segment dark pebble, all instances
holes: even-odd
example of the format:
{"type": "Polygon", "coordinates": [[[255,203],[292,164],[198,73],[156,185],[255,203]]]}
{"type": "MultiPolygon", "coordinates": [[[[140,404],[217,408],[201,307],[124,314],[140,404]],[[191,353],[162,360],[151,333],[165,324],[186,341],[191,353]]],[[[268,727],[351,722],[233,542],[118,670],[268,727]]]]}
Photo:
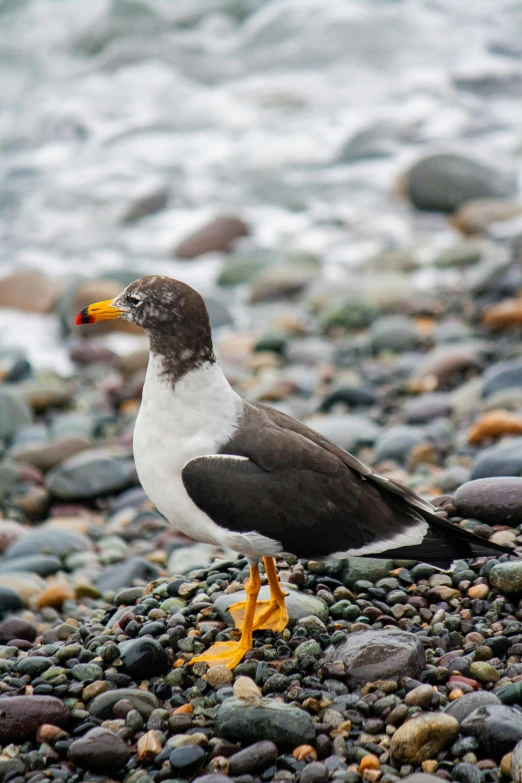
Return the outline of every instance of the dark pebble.
{"type": "Polygon", "coordinates": [[[198,746],[187,746],[174,749],[170,755],[170,763],[174,773],[183,776],[189,776],[194,774],[203,765],[206,755],[204,749],[198,746]]]}
{"type": "Polygon", "coordinates": [[[52,724],[64,728],[68,728],[70,721],[70,713],[67,707],[56,697],[27,695],[0,699],[0,742],[21,741],[34,738],[40,725],[44,723],[52,724]]]}
{"type": "Polygon", "coordinates": [[[152,638],[148,637],[134,639],[120,643],[119,647],[122,670],[128,675],[136,679],[144,679],[166,673],[169,665],[167,654],[159,642],[152,638]]]}
{"type": "Polygon", "coordinates": [[[18,617],[9,617],[0,623],[0,644],[5,644],[14,639],[25,640],[32,643],[36,639],[37,633],[36,628],[29,622],[18,617]]]}
{"type": "Polygon", "coordinates": [[[506,753],[512,751],[514,747],[522,738],[522,714],[513,708],[505,705],[490,704],[477,708],[461,722],[461,731],[476,737],[479,741],[481,750],[488,755],[498,760],[506,753]]]}
{"type": "Polygon", "coordinates": [[[329,778],[329,772],[325,765],[319,762],[313,762],[308,764],[302,772],[300,778],[300,783],[326,783],[329,778]]]}
{"type": "Polygon", "coordinates": [[[130,750],[119,736],[108,730],[99,727],[92,729],[82,737],[74,741],[69,748],[68,757],[76,766],[102,772],[106,770],[119,770],[126,764],[130,757],[130,750]]]}
{"type": "Polygon", "coordinates": [[[20,610],[23,606],[22,600],[19,594],[14,590],[8,587],[0,586],[0,615],[12,611],[20,610]]]}
{"type": "Polygon", "coordinates": [[[277,746],[273,742],[267,741],[261,741],[251,745],[230,757],[229,762],[231,775],[236,776],[242,774],[260,771],[271,765],[276,761],[278,754],[277,746]]]}

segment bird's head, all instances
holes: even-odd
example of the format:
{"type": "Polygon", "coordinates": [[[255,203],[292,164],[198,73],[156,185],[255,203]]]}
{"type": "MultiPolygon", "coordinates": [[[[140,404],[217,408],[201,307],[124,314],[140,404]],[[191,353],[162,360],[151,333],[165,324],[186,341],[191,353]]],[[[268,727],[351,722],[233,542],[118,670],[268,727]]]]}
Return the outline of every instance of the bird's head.
{"type": "Polygon", "coordinates": [[[94,303],[84,308],[76,317],[76,325],[90,324],[105,320],[121,318],[141,327],[148,332],[173,326],[179,327],[181,322],[198,318],[204,320],[206,316],[206,308],[202,297],[193,289],[185,283],[171,278],[154,275],[135,280],[113,299],[94,303]]]}
{"type": "Polygon", "coordinates": [[[162,357],[165,373],[174,380],[192,369],[215,361],[209,318],[205,303],[201,295],[185,283],[171,278],[155,275],[142,278],[133,282],[113,299],[94,303],[84,308],[76,318],[76,325],[89,324],[104,320],[121,318],[143,328],[148,334],[152,353],[162,357]]]}

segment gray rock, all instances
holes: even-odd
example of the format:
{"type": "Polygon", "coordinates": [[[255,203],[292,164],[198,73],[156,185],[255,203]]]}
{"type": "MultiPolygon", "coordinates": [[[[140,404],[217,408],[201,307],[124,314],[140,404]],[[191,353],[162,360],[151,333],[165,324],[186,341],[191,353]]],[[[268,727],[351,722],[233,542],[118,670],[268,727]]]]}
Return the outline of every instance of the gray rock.
{"type": "Polygon", "coordinates": [[[156,696],[149,692],[137,689],[129,688],[119,688],[114,690],[110,690],[98,695],[89,703],[88,708],[90,714],[95,717],[104,720],[112,717],[112,709],[115,703],[124,699],[130,701],[141,716],[148,719],[154,709],[159,708],[160,704],[156,696]]]}
{"type": "Polygon", "coordinates": [[[0,388],[0,441],[9,442],[18,431],[32,423],[32,414],[29,407],[21,395],[17,395],[15,391],[11,391],[5,388],[0,388]]]}
{"type": "Polygon", "coordinates": [[[511,594],[522,592],[522,561],[518,560],[513,562],[505,562],[494,566],[489,575],[489,579],[492,586],[504,593],[511,594]]]}
{"type": "Polygon", "coordinates": [[[235,286],[241,284],[249,282],[263,269],[268,265],[267,259],[255,256],[238,256],[232,258],[226,262],[218,276],[217,280],[217,284],[223,287],[235,286]]]}
{"type": "Polygon", "coordinates": [[[487,705],[499,705],[500,701],[493,693],[485,691],[476,691],[478,692],[468,693],[445,706],[444,712],[457,719],[460,723],[477,708],[487,705]]]}
{"type": "Polygon", "coordinates": [[[343,562],[343,569],[341,578],[345,585],[350,588],[354,587],[356,582],[362,580],[367,580],[375,584],[380,579],[387,577],[389,573],[394,567],[394,562],[391,560],[361,557],[348,557],[343,562]]]}
{"type": "MultiPolygon", "coordinates": [[[[282,583],[283,588],[288,594],[285,601],[289,617],[289,625],[294,625],[302,618],[313,615],[324,623],[328,620],[328,606],[322,599],[298,591],[286,584],[282,583]]],[[[230,627],[234,627],[234,621],[227,610],[234,604],[246,600],[246,591],[239,591],[233,593],[220,595],[214,603],[215,610],[223,621],[227,623],[230,627]]],[[[259,600],[268,600],[270,595],[269,587],[265,584],[259,592],[259,600]]]]}
{"type": "Polygon", "coordinates": [[[453,267],[461,267],[473,264],[481,259],[481,251],[478,245],[470,241],[465,241],[442,250],[435,258],[433,262],[435,266],[440,268],[453,267]]]}
{"type": "Polygon", "coordinates": [[[422,424],[429,423],[435,419],[441,417],[447,417],[451,415],[453,408],[452,398],[450,394],[442,393],[427,393],[407,403],[405,407],[405,413],[408,424],[422,424]]]}
{"type": "Polygon", "coordinates": [[[196,569],[208,567],[222,550],[216,545],[198,542],[187,546],[179,547],[173,550],[169,558],[167,568],[169,576],[182,575],[196,569]]]}
{"type": "Polygon", "coordinates": [[[461,723],[463,733],[476,737],[483,752],[494,759],[499,760],[507,753],[513,750],[514,746],[522,739],[522,714],[511,706],[490,704],[479,707],[466,717],[461,723]]]}
{"type": "Polygon", "coordinates": [[[52,495],[63,500],[90,499],[106,494],[121,491],[135,482],[135,469],[132,460],[115,457],[110,451],[102,449],[89,449],[66,460],[48,474],[46,480],[46,485],[52,495]]]}
{"type": "Polygon", "coordinates": [[[522,388],[522,360],[517,359],[501,362],[494,364],[486,370],[483,376],[482,396],[486,398],[497,392],[515,388],[522,388]]]}
{"type": "Polygon", "coordinates": [[[252,773],[263,770],[267,767],[275,763],[278,756],[278,751],[277,747],[273,742],[265,740],[261,740],[236,753],[229,758],[229,769],[230,775],[235,776],[252,773]]]}
{"type": "Polygon", "coordinates": [[[128,207],[122,219],[122,223],[133,223],[143,218],[157,213],[161,211],[166,207],[169,197],[169,189],[165,186],[160,186],[155,189],[147,193],[137,197],[128,207]]]}
{"type": "Polygon", "coordinates": [[[410,451],[413,447],[426,439],[425,431],[419,427],[403,425],[397,425],[386,429],[378,438],[375,446],[377,460],[392,460],[402,463],[406,462],[410,451]]]}
{"type": "Polygon", "coordinates": [[[503,173],[494,168],[465,157],[453,154],[435,154],[418,161],[409,171],[407,177],[407,193],[413,204],[419,209],[431,211],[452,212],[466,200],[489,197],[509,197],[516,191],[516,179],[512,173],[503,173]]]}
{"type": "Polygon", "coordinates": [[[450,493],[455,491],[459,487],[469,481],[471,472],[468,468],[462,465],[453,465],[445,469],[437,478],[437,485],[443,493],[450,493]]]}
{"type": "Polygon", "coordinates": [[[2,744],[10,742],[22,742],[29,739],[34,740],[38,729],[44,722],[67,729],[71,719],[69,710],[59,699],[49,696],[25,695],[0,699],[0,740],[2,744]]]}
{"type": "Polygon", "coordinates": [[[522,437],[516,437],[506,444],[484,449],[474,463],[471,475],[471,480],[494,477],[522,476],[522,437]]]}
{"type": "Polygon", "coordinates": [[[51,555],[57,557],[65,557],[73,552],[84,551],[92,549],[92,543],[87,537],[71,531],[49,528],[41,528],[32,531],[14,542],[8,549],[5,555],[7,561],[34,555],[51,555]]]}
{"type": "Polygon", "coordinates": [[[17,611],[23,607],[23,602],[21,596],[12,588],[5,586],[0,586],[0,616],[10,611],[17,611]]]}
{"type": "Polygon", "coordinates": [[[332,414],[328,416],[315,416],[306,420],[307,425],[342,448],[348,451],[353,451],[364,445],[372,445],[379,436],[380,428],[370,420],[362,416],[346,414],[332,414]]]}
{"type": "Polygon", "coordinates": [[[96,578],[95,583],[99,590],[103,592],[117,591],[134,585],[135,580],[147,582],[154,581],[159,575],[159,569],[151,563],[142,558],[134,557],[118,565],[105,567],[96,578]]]}
{"type": "Polygon", "coordinates": [[[513,783],[522,783],[522,739],[515,747],[512,757],[510,770],[513,783]]]}
{"type": "Polygon", "coordinates": [[[215,298],[206,296],[205,299],[205,303],[209,317],[212,330],[233,323],[233,318],[228,308],[221,302],[215,298]]]}
{"type": "Polygon", "coordinates": [[[338,660],[344,662],[346,671],[347,683],[351,689],[378,680],[404,676],[417,677],[421,672],[425,662],[424,648],[418,638],[413,634],[393,628],[378,631],[370,630],[360,631],[350,634],[341,644],[331,645],[325,652],[325,660],[332,662],[338,660]]]}
{"type": "Polygon", "coordinates": [[[385,350],[400,352],[413,348],[420,342],[421,335],[417,326],[413,320],[403,316],[385,316],[374,321],[370,328],[370,340],[372,348],[377,352],[385,350]]]}
{"type": "Polygon", "coordinates": [[[175,257],[185,259],[192,259],[210,252],[227,252],[231,250],[235,241],[241,237],[248,235],[249,230],[244,221],[236,217],[219,216],[205,226],[198,229],[180,243],[175,250],[175,257]]]}
{"type": "Polygon", "coordinates": [[[522,524],[522,478],[516,477],[492,477],[470,481],[459,488],[453,497],[453,501],[459,516],[469,517],[483,521],[491,525],[505,525],[516,527],[522,524]]]}
{"type": "Polygon", "coordinates": [[[114,771],[118,770],[125,766],[130,757],[130,750],[122,739],[112,731],[99,727],[90,730],[83,736],[73,741],[68,752],[69,760],[78,767],[90,770],[103,772],[107,770],[114,771]]]}
{"type": "Polygon", "coordinates": [[[38,555],[29,555],[24,557],[18,557],[3,563],[0,567],[0,574],[16,571],[25,571],[35,573],[40,576],[45,577],[56,573],[63,568],[61,560],[54,556],[38,555]]]}
{"type": "Polygon", "coordinates": [[[249,701],[233,698],[224,701],[219,710],[216,720],[216,728],[220,735],[235,742],[239,741],[249,743],[261,740],[268,740],[274,742],[280,747],[294,748],[299,745],[313,742],[315,734],[313,721],[308,713],[298,708],[268,699],[261,699],[249,701]]]}

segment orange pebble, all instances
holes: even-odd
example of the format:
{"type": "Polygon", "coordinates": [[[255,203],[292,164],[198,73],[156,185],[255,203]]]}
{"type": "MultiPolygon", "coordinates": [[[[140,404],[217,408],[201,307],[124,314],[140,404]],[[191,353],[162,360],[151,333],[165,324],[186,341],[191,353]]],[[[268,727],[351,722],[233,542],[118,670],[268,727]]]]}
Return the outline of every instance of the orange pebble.
{"type": "Polygon", "coordinates": [[[172,715],[183,714],[192,714],[193,712],[193,708],[191,704],[185,704],[175,709],[172,713],[172,715]]]}
{"type": "Polygon", "coordinates": [[[449,693],[448,698],[451,702],[463,696],[464,694],[462,690],[455,688],[457,689],[454,689],[449,693]]]}
{"type": "Polygon", "coordinates": [[[472,599],[478,599],[482,600],[488,595],[489,589],[488,585],[484,584],[477,584],[479,585],[474,585],[469,588],[467,592],[468,597],[472,599]]]}
{"type": "Polygon", "coordinates": [[[499,303],[486,308],[483,314],[483,321],[485,325],[492,329],[497,330],[507,329],[511,327],[522,325],[522,301],[519,297],[515,299],[507,299],[499,303]]]}
{"type": "Polygon", "coordinates": [[[65,582],[53,582],[48,585],[39,596],[37,600],[37,604],[39,608],[45,607],[60,608],[65,601],[74,599],[75,595],[74,591],[70,585],[65,582]]]}
{"type": "Polygon", "coordinates": [[[380,770],[381,766],[378,757],[372,754],[367,754],[369,755],[364,756],[359,765],[359,772],[361,773],[367,770],[380,770]]]}
{"type": "Polygon", "coordinates": [[[502,409],[498,409],[487,412],[474,424],[469,433],[468,440],[471,444],[479,444],[485,440],[508,434],[518,434],[522,433],[522,418],[516,414],[502,409]]]}
{"type": "Polygon", "coordinates": [[[317,755],[316,751],[312,746],[308,745],[302,745],[297,747],[293,750],[292,755],[296,760],[303,761],[309,759],[313,760],[317,760],[317,755]]]}

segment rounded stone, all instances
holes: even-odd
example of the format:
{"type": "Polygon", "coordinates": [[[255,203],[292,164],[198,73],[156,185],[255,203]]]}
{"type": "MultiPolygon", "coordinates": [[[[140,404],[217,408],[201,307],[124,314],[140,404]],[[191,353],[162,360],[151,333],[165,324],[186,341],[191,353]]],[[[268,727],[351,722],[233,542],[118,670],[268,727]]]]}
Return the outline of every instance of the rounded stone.
{"type": "Polygon", "coordinates": [[[491,525],[508,525],[512,527],[516,527],[522,524],[522,478],[505,476],[507,477],[492,477],[473,480],[468,482],[459,488],[452,499],[459,516],[474,518],[486,522],[491,525]]]}
{"type": "Polygon", "coordinates": [[[390,748],[393,757],[403,763],[419,764],[428,759],[434,758],[439,752],[450,744],[459,731],[459,722],[453,717],[444,713],[432,713],[421,715],[410,720],[400,726],[392,736],[390,748]]]}
{"type": "Polygon", "coordinates": [[[383,680],[403,676],[418,677],[423,668],[425,661],[424,649],[419,639],[413,634],[393,628],[388,628],[379,631],[369,630],[359,631],[349,634],[343,642],[329,647],[325,652],[325,660],[330,662],[341,661],[345,664],[347,685],[351,688],[355,688],[377,680],[383,680]]]}
{"type": "Polygon", "coordinates": [[[452,212],[464,202],[471,199],[505,197],[511,196],[516,190],[515,179],[511,173],[504,173],[493,167],[460,155],[444,153],[437,153],[424,158],[415,163],[406,175],[407,191],[409,198],[418,209],[430,211],[452,212]]]}
{"type": "Polygon", "coordinates": [[[100,727],[92,729],[83,736],[72,743],[68,752],[69,760],[77,766],[85,769],[102,772],[108,770],[115,771],[124,767],[130,757],[130,750],[119,736],[111,731],[100,727]]]}
{"type": "Polygon", "coordinates": [[[232,741],[253,742],[260,740],[269,740],[275,743],[280,747],[294,748],[298,745],[312,743],[315,737],[314,725],[309,714],[298,708],[268,699],[262,699],[250,701],[234,698],[230,698],[223,702],[219,710],[216,721],[216,726],[220,735],[232,741]]]}
{"type": "Polygon", "coordinates": [[[504,593],[511,594],[522,592],[522,561],[502,562],[493,567],[489,575],[490,584],[495,588],[504,593]]]}
{"type": "Polygon", "coordinates": [[[11,742],[21,742],[34,738],[40,725],[48,723],[64,728],[68,728],[71,718],[69,710],[59,699],[49,696],[26,695],[0,699],[0,742],[4,743],[11,742]]]}
{"type": "Polygon", "coordinates": [[[278,750],[276,745],[272,741],[262,740],[249,746],[243,750],[233,755],[229,759],[229,771],[232,776],[247,774],[261,771],[272,765],[276,760],[278,756],[278,750]]]}
{"type": "Polygon", "coordinates": [[[175,777],[187,777],[191,776],[200,769],[204,762],[206,754],[203,748],[195,745],[189,746],[174,749],[170,755],[170,763],[175,777]]]}
{"type": "Polygon", "coordinates": [[[462,731],[477,738],[484,753],[499,761],[505,753],[510,752],[522,738],[522,714],[511,706],[490,704],[477,708],[460,723],[462,731]]]}
{"type": "Polygon", "coordinates": [[[122,671],[137,680],[145,679],[166,673],[168,669],[168,658],[164,649],[156,639],[148,637],[142,637],[120,643],[119,648],[122,667],[122,671]]]}

